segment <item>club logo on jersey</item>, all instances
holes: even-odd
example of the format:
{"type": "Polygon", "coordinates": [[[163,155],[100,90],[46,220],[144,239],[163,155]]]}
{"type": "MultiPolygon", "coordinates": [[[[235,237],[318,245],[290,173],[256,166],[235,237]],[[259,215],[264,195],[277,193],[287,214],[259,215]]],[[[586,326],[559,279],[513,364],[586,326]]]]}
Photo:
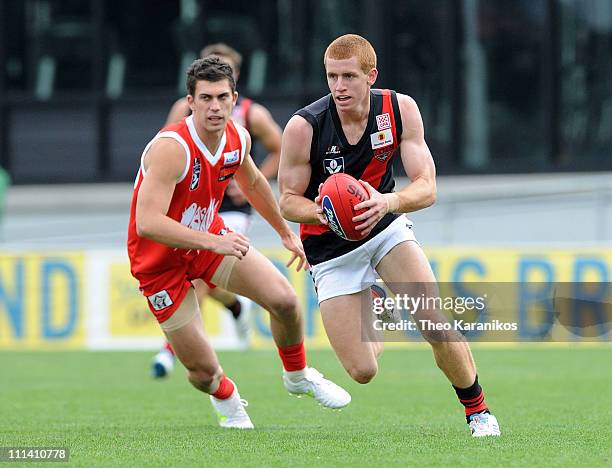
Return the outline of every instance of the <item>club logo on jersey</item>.
{"type": "Polygon", "coordinates": [[[214,219],[219,203],[213,198],[206,209],[194,202],[187,208],[183,212],[181,220],[181,224],[197,231],[208,231],[214,219]]]}
{"type": "Polygon", "coordinates": [[[384,114],[376,116],[377,126],[378,130],[381,131],[392,128],[391,127],[391,123],[390,114],[388,113],[384,113],[384,114]]]}
{"type": "Polygon", "coordinates": [[[371,134],[371,147],[375,150],[387,146],[392,145],[394,141],[393,136],[391,129],[388,129],[371,134]]]}
{"type": "Polygon", "coordinates": [[[199,186],[200,178],[201,167],[200,158],[196,157],[194,160],[192,175],[192,177],[190,185],[190,191],[194,190],[199,186]]]}
{"type": "Polygon", "coordinates": [[[235,150],[230,152],[224,153],[224,165],[227,166],[235,164],[239,162],[240,156],[240,150],[235,150]]]}
{"type": "Polygon", "coordinates": [[[174,304],[166,290],[162,290],[150,296],[147,296],[147,298],[151,304],[155,311],[159,311],[164,309],[174,304]]]}
{"type": "Polygon", "coordinates": [[[395,150],[390,151],[386,151],[382,150],[384,151],[375,151],[374,154],[374,158],[378,160],[379,161],[384,162],[393,155],[395,150]]]}
{"type": "Polygon", "coordinates": [[[328,221],[328,225],[331,230],[343,239],[347,239],[346,235],[341,227],[336,214],[333,204],[328,196],[324,196],[322,202],[322,208],[325,215],[328,221]]]}
{"type": "Polygon", "coordinates": [[[344,157],[338,157],[334,158],[329,158],[323,160],[324,171],[330,174],[330,175],[335,174],[340,172],[344,172],[344,157]]]}

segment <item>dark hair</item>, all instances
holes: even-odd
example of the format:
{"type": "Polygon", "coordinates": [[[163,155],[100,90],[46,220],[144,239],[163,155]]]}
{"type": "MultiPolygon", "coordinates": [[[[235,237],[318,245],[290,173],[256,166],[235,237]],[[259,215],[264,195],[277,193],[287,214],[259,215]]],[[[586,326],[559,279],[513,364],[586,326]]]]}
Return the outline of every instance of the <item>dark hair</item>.
{"type": "Polygon", "coordinates": [[[188,93],[193,96],[194,95],[197,81],[203,81],[218,82],[227,79],[230,85],[232,92],[235,92],[236,84],[233,75],[231,66],[216,56],[210,56],[205,58],[196,60],[191,64],[187,70],[187,77],[186,84],[188,93]]]}
{"type": "Polygon", "coordinates": [[[242,61],[242,55],[231,47],[224,43],[217,43],[208,45],[201,50],[200,55],[201,59],[212,55],[220,57],[222,59],[229,59],[233,62],[235,66],[233,67],[235,72],[239,73],[241,67],[242,61]]]}

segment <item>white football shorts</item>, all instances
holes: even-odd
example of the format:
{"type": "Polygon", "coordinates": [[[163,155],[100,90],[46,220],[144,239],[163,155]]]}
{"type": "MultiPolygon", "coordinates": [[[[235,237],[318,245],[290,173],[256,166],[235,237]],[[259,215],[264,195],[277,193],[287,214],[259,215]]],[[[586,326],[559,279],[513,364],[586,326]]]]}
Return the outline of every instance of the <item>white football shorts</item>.
{"type": "Polygon", "coordinates": [[[379,234],[354,250],[343,255],[318,264],[311,267],[310,272],[314,282],[318,297],[319,304],[325,300],[342,295],[351,294],[364,290],[375,284],[377,276],[375,268],[385,255],[395,246],[405,241],[412,241],[417,242],[412,228],[413,224],[405,215],[401,215],[379,234]]]}

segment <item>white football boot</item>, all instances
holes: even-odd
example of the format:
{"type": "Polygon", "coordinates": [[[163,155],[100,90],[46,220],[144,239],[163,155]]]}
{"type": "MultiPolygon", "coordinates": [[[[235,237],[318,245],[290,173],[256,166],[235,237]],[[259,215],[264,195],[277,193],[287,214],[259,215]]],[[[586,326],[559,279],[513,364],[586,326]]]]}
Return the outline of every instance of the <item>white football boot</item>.
{"type": "Polygon", "coordinates": [[[498,422],[495,416],[489,413],[477,413],[470,415],[470,419],[469,426],[471,430],[472,437],[499,436],[501,435],[501,433],[498,422]]]}
{"type": "Polygon", "coordinates": [[[254,429],[254,426],[245,409],[248,404],[247,400],[241,399],[236,386],[233,392],[229,398],[222,400],[216,398],[210,394],[210,400],[217,415],[219,425],[224,428],[249,429],[254,429]]]}
{"type": "Polygon", "coordinates": [[[325,379],[321,373],[315,369],[310,367],[306,367],[304,373],[304,377],[297,380],[292,380],[285,370],[283,373],[283,383],[290,394],[298,396],[307,395],[312,397],[322,406],[334,409],[339,409],[348,405],[351,401],[351,396],[346,390],[327,379],[325,379]]]}
{"type": "Polygon", "coordinates": [[[174,367],[175,358],[173,354],[165,348],[161,350],[154,356],[152,364],[152,376],[155,378],[163,378],[169,375],[172,371],[174,367]]]}

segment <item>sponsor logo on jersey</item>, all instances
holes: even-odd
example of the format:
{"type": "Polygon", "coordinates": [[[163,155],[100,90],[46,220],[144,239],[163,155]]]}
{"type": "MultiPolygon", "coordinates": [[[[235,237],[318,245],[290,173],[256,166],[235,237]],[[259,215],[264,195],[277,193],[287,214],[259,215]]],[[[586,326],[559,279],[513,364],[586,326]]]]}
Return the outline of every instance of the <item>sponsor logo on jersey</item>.
{"type": "Polygon", "coordinates": [[[388,113],[383,113],[385,114],[378,115],[376,116],[377,126],[378,130],[381,131],[392,128],[391,127],[391,123],[390,114],[388,113]]]}
{"type": "Polygon", "coordinates": [[[147,298],[151,304],[155,311],[159,311],[164,309],[174,304],[166,290],[162,290],[147,297],[147,298]]]}
{"type": "Polygon", "coordinates": [[[335,158],[329,158],[323,160],[324,171],[330,174],[335,174],[340,172],[344,172],[344,157],[337,157],[335,158]]]}
{"type": "Polygon", "coordinates": [[[339,146],[333,145],[328,148],[328,149],[325,153],[325,155],[330,155],[340,154],[341,152],[341,150],[339,146]]]}
{"type": "Polygon", "coordinates": [[[392,145],[394,141],[393,136],[391,129],[388,129],[371,134],[371,145],[372,149],[376,149],[391,145],[392,145]]]}
{"type": "Polygon", "coordinates": [[[227,165],[232,165],[238,163],[240,158],[240,150],[235,150],[230,152],[224,153],[224,165],[229,166],[227,165]]]}
{"type": "Polygon", "coordinates": [[[227,180],[233,176],[240,166],[240,150],[235,150],[230,152],[224,153],[224,163],[219,172],[218,182],[221,182],[227,180]]]}
{"type": "Polygon", "coordinates": [[[200,178],[201,167],[200,158],[196,157],[194,160],[192,175],[192,177],[190,185],[190,191],[194,190],[199,186],[200,178]]]}
{"type": "Polygon", "coordinates": [[[328,225],[331,230],[343,239],[347,239],[345,234],[338,220],[333,204],[328,196],[324,196],[322,202],[322,208],[325,215],[328,221],[328,225]]]}
{"type": "Polygon", "coordinates": [[[200,206],[195,202],[185,209],[181,218],[181,224],[197,231],[208,231],[214,219],[219,203],[214,198],[209,202],[209,206],[205,208],[200,206]]]}

